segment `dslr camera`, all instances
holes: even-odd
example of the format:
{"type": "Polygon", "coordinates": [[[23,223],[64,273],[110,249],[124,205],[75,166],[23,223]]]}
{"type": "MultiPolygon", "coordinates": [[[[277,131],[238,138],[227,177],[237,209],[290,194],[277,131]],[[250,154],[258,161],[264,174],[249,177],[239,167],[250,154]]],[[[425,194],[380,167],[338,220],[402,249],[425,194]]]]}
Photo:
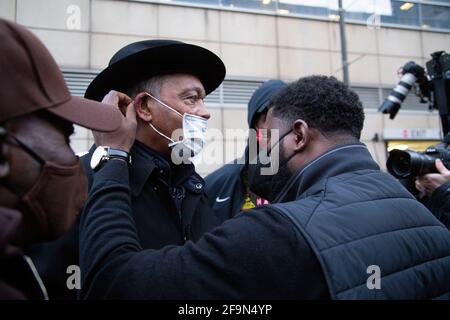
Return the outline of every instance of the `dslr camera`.
{"type": "Polygon", "coordinates": [[[447,148],[447,144],[444,143],[429,147],[423,152],[418,152],[411,150],[397,150],[395,149],[390,152],[387,161],[387,169],[392,175],[399,179],[413,178],[419,176],[430,173],[436,173],[435,160],[437,159],[441,159],[444,165],[448,168],[450,168],[450,152],[447,148]]]}
{"type": "Polygon", "coordinates": [[[418,152],[411,150],[394,150],[390,152],[387,162],[387,168],[390,173],[397,178],[402,179],[412,178],[429,173],[437,172],[435,165],[435,159],[441,159],[446,167],[450,169],[450,152],[448,148],[450,140],[450,56],[445,51],[438,51],[431,54],[432,59],[426,63],[426,70],[421,66],[412,61],[407,63],[400,69],[402,75],[398,84],[390,93],[379,109],[379,111],[386,114],[390,114],[390,119],[394,119],[407,95],[413,88],[421,103],[429,103],[429,110],[435,109],[439,110],[444,138],[443,143],[433,146],[428,147],[425,152],[418,152]]]}

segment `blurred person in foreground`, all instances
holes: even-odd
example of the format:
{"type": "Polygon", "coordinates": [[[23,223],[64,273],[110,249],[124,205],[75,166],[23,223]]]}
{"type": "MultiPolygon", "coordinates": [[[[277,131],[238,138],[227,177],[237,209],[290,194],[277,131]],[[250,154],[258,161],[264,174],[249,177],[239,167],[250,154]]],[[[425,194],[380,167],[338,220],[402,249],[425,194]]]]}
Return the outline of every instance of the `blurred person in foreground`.
{"type": "Polygon", "coordinates": [[[20,25],[0,19],[0,38],[2,42],[0,49],[0,223],[0,299],[48,299],[47,291],[31,259],[22,253],[24,249],[35,243],[52,240],[65,233],[71,226],[83,205],[87,195],[87,181],[82,165],[70,147],[69,138],[73,131],[73,123],[92,129],[103,131],[114,131],[120,126],[121,114],[117,108],[81,98],[71,97],[58,66],[42,43],[29,31],[20,25]]]}

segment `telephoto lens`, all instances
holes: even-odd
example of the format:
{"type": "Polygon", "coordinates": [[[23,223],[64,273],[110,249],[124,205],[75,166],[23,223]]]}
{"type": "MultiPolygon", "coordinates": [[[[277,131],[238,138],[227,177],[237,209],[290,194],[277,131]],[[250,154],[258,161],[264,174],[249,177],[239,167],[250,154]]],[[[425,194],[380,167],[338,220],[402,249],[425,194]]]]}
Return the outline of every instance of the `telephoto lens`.
{"type": "Polygon", "coordinates": [[[411,73],[405,73],[401,78],[397,85],[390,93],[379,109],[383,113],[390,113],[390,119],[393,119],[398,112],[400,108],[402,103],[406,97],[413,86],[417,79],[415,75],[411,73]]]}
{"type": "Polygon", "coordinates": [[[436,168],[435,162],[437,158],[426,154],[410,150],[392,150],[389,154],[386,165],[388,170],[390,174],[399,179],[403,179],[411,177],[421,176],[428,173],[433,173],[438,172],[436,168]]]}
{"type": "Polygon", "coordinates": [[[383,113],[390,113],[390,119],[394,119],[407,95],[412,88],[416,82],[421,83],[428,81],[425,74],[425,69],[413,61],[410,61],[404,65],[401,70],[402,76],[399,82],[395,88],[391,91],[389,95],[380,107],[379,111],[383,113]]]}

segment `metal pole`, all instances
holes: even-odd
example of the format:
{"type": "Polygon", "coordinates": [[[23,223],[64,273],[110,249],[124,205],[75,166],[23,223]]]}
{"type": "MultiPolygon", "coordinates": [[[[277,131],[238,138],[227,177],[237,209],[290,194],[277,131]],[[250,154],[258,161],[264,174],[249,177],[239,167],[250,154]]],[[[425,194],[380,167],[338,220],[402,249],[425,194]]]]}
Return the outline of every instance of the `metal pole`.
{"type": "Polygon", "coordinates": [[[349,86],[349,76],[348,67],[347,48],[346,44],[345,25],[345,12],[342,5],[342,0],[338,0],[339,10],[339,23],[340,29],[341,51],[342,62],[343,74],[343,79],[345,84],[349,86]]]}

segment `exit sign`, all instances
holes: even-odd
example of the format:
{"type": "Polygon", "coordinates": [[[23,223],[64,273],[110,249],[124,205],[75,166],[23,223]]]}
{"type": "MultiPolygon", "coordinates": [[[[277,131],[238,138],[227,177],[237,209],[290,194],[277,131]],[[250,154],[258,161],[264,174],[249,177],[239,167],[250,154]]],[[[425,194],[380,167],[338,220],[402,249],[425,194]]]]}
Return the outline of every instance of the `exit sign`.
{"type": "Polygon", "coordinates": [[[441,140],[441,133],[440,129],[415,128],[385,128],[383,132],[383,136],[384,140],[404,140],[402,139],[411,140],[441,140]]]}

